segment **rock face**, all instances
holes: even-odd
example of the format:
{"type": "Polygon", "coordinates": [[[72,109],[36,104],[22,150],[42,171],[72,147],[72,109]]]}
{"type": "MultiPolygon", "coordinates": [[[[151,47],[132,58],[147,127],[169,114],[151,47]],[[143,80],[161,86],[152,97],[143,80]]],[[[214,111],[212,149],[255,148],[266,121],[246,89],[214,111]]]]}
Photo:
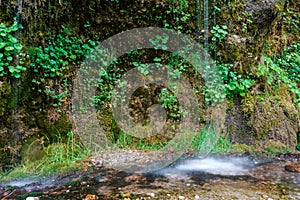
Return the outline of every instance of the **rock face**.
{"type": "Polygon", "coordinates": [[[252,102],[243,102],[243,104],[237,101],[230,106],[227,111],[227,115],[225,124],[227,132],[230,133],[230,138],[233,142],[251,145],[259,144],[263,148],[272,148],[272,146],[276,146],[282,150],[294,149],[297,142],[296,135],[298,128],[299,119],[297,109],[293,106],[292,102],[283,102],[279,103],[269,99],[270,100],[261,101],[255,100],[252,102]]]}
{"type": "MultiPolygon", "coordinates": [[[[199,25],[196,19],[195,0],[190,4],[189,13],[192,17],[190,21],[175,20],[165,13],[180,15],[174,9],[169,10],[168,0],[147,1],[141,0],[129,2],[104,0],[88,1],[66,0],[64,1],[54,1],[50,3],[44,1],[10,1],[0,4],[0,19],[6,22],[11,21],[17,9],[22,10],[21,17],[24,28],[21,33],[22,43],[25,47],[36,46],[47,46],[45,38],[48,32],[53,36],[61,29],[67,25],[71,27],[77,27],[76,36],[87,39],[93,36],[98,36],[103,40],[122,31],[140,27],[163,27],[168,24],[172,28],[176,23],[180,24],[183,30],[195,32],[199,25]],[[21,2],[22,5],[16,5],[21,2]]],[[[66,134],[71,128],[71,124],[67,114],[69,107],[61,112],[52,106],[49,98],[37,91],[33,92],[32,85],[33,74],[28,73],[21,77],[20,81],[15,83],[11,80],[6,80],[1,76],[0,81],[0,168],[11,165],[20,160],[22,146],[31,144],[30,136],[37,140],[43,136],[49,138],[56,138],[56,134],[66,134]]],[[[230,134],[230,138],[233,142],[253,145],[258,144],[262,146],[267,145],[271,142],[284,148],[293,148],[296,143],[296,134],[299,122],[299,114],[288,94],[277,96],[279,100],[269,99],[265,96],[261,97],[254,92],[242,100],[238,98],[228,105],[227,112],[224,116],[225,126],[219,128],[230,134]]],[[[278,0],[247,0],[242,2],[238,1],[217,1],[216,5],[221,9],[214,20],[215,15],[211,9],[210,23],[216,20],[216,24],[227,24],[229,34],[224,43],[217,44],[218,58],[226,63],[231,63],[235,66],[234,70],[244,75],[249,71],[260,58],[265,40],[276,15],[275,6],[278,0]]],[[[120,131],[113,120],[109,109],[99,114],[99,119],[105,130],[115,133],[120,131]]],[[[71,80],[74,76],[76,66],[70,66],[67,78],[71,80]]],[[[116,141],[115,135],[111,134],[109,138],[116,141]]],[[[52,80],[44,84],[50,86],[52,80]]],[[[70,101],[70,94],[65,101],[70,101]]],[[[224,121],[221,117],[219,121],[224,121]]],[[[54,88],[58,90],[62,88],[54,88]]]]}
{"type": "Polygon", "coordinates": [[[279,1],[277,0],[247,0],[245,4],[246,4],[246,9],[245,7],[246,12],[249,12],[253,17],[253,22],[258,25],[259,28],[263,28],[264,26],[268,25],[273,21],[275,16],[273,11],[275,7],[275,4],[279,1]]]}

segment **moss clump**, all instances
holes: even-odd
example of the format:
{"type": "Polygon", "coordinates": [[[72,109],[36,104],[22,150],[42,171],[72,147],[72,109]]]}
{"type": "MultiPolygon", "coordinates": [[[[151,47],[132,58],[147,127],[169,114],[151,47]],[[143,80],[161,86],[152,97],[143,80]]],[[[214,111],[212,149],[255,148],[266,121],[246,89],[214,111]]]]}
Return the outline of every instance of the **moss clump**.
{"type": "Polygon", "coordinates": [[[38,114],[36,118],[37,125],[40,129],[40,134],[41,136],[45,136],[50,142],[55,140],[59,137],[61,137],[65,138],[66,134],[71,130],[72,126],[71,122],[69,121],[67,116],[66,114],[62,114],[54,113],[52,112],[57,112],[52,110],[48,112],[48,115],[41,113],[38,114]]]}
{"type": "Polygon", "coordinates": [[[21,149],[22,155],[22,163],[26,164],[27,163],[34,162],[41,159],[45,154],[45,152],[42,145],[43,141],[39,139],[33,138],[29,138],[31,139],[27,139],[23,144],[21,149]]]}
{"type": "Polygon", "coordinates": [[[1,82],[0,80],[0,95],[1,99],[0,104],[0,116],[3,116],[6,112],[8,110],[9,100],[8,102],[9,98],[8,97],[10,96],[11,92],[11,85],[7,82],[1,82]]]}
{"type": "Polygon", "coordinates": [[[288,152],[292,151],[289,149],[291,148],[289,148],[284,144],[279,141],[270,140],[266,142],[265,142],[264,146],[262,148],[268,153],[274,155],[272,154],[276,154],[288,152]]]}
{"type": "Polygon", "coordinates": [[[255,152],[255,147],[253,146],[242,143],[241,144],[235,143],[237,144],[232,144],[232,151],[235,152],[240,153],[244,154],[242,153],[247,153],[254,154],[255,152]]]}

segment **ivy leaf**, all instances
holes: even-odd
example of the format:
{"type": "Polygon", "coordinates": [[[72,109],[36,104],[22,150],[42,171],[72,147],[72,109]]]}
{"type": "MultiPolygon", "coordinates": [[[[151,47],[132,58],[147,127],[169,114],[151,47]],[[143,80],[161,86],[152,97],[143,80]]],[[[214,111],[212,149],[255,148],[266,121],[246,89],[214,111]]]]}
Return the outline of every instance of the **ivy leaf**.
{"type": "Polygon", "coordinates": [[[6,46],[5,49],[5,51],[10,51],[14,50],[14,47],[12,46],[6,46]]]}
{"type": "MultiPolygon", "coordinates": [[[[0,49],[1,49],[6,46],[6,43],[0,43],[0,49]]],[[[3,55],[3,54],[2,53],[2,55],[3,55]]]]}
{"type": "Polygon", "coordinates": [[[9,71],[10,73],[14,73],[15,71],[15,67],[13,66],[8,66],[9,71]]]}

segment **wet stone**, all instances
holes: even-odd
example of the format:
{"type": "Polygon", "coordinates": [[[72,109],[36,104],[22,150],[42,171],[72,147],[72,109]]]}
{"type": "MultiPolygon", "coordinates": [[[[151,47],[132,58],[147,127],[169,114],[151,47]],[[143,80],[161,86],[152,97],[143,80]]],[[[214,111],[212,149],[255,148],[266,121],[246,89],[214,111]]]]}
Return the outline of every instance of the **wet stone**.
{"type": "Polygon", "coordinates": [[[285,165],[285,170],[291,172],[295,172],[300,173],[300,163],[296,164],[291,164],[285,165]]]}

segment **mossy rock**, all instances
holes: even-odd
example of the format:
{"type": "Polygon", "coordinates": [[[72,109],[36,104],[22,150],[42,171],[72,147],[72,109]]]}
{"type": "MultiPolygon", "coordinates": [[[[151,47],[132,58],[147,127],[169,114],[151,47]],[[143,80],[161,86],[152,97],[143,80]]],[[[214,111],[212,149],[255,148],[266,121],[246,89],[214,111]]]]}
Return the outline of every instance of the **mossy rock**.
{"type": "Polygon", "coordinates": [[[0,106],[0,116],[2,116],[9,110],[8,107],[10,101],[9,99],[11,98],[9,98],[11,94],[11,86],[8,82],[4,82],[0,81],[0,99],[1,97],[0,106]]]}
{"type": "MultiPolygon", "coordinates": [[[[280,101],[277,95],[271,97],[267,95],[264,99],[256,100],[243,101],[244,103],[251,104],[250,109],[245,111],[245,105],[242,105],[240,101],[236,101],[233,105],[230,106],[227,112],[226,123],[227,131],[229,132],[229,136],[232,141],[236,143],[243,143],[249,145],[254,145],[259,144],[267,147],[270,141],[286,146],[282,149],[294,149],[297,142],[296,139],[296,132],[298,131],[299,115],[297,109],[293,106],[292,101],[288,101],[286,96],[285,101],[280,101]]],[[[273,147],[269,150],[272,151],[273,147]]]]}
{"type": "Polygon", "coordinates": [[[41,113],[39,113],[36,118],[36,122],[38,127],[39,127],[41,137],[42,136],[44,136],[48,139],[50,143],[57,140],[59,138],[65,138],[65,137],[70,130],[71,132],[72,126],[72,125],[68,118],[66,114],[62,113],[57,116],[57,119],[53,120],[49,119],[49,113],[48,115],[41,113]]]}
{"type": "Polygon", "coordinates": [[[242,153],[242,154],[247,153],[253,154],[255,152],[255,148],[256,147],[252,146],[242,143],[241,144],[235,143],[236,144],[232,144],[232,146],[233,152],[242,153]]]}
{"type": "Polygon", "coordinates": [[[21,149],[22,159],[22,163],[25,164],[29,162],[30,163],[34,162],[41,159],[45,154],[45,152],[43,148],[43,140],[32,137],[34,138],[27,139],[23,144],[21,149]]]}
{"type": "Polygon", "coordinates": [[[4,129],[4,127],[0,132],[1,139],[0,142],[0,169],[4,170],[8,170],[12,168],[15,165],[20,162],[21,155],[20,154],[20,150],[21,146],[16,139],[12,133],[8,129],[4,129]]]}

